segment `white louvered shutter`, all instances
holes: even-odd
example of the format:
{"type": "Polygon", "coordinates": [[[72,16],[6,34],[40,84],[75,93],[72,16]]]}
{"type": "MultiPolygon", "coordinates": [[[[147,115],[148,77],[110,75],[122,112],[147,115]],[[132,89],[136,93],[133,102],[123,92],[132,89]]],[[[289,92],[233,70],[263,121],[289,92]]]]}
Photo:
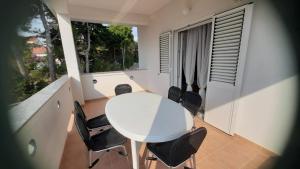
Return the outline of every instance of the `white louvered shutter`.
{"type": "Polygon", "coordinates": [[[160,73],[169,73],[169,62],[171,50],[171,32],[168,32],[160,34],[159,40],[160,56],[160,73]]]}
{"type": "Polygon", "coordinates": [[[240,44],[242,35],[243,25],[244,19],[245,9],[241,9],[241,10],[228,14],[224,16],[216,17],[215,20],[215,25],[213,35],[213,41],[210,72],[209,81],[212,81],[228,83],[234,85],[236,80],[238,61],[239,63],[239,58],[240,44]]]}
{"type": "Polygon", "coordinates": [[[229,134],[233,134],[234,130],[233,131],[234,122],[237,106],[237,101],[240,96],[241,84],[246,58],[246,53],[247,49],[252,17],[253,4],[249,4],[214,16],[213,21],[213,27],[211,45],[207,89],[205,108],[205,115],[204,119],[205,121],[229,134]]]}

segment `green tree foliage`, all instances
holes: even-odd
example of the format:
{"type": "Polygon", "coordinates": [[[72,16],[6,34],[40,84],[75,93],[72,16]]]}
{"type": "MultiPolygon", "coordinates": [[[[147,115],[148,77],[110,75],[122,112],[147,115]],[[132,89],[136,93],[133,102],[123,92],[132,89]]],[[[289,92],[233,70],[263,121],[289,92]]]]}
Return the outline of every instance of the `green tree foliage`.
{"type": "MultiPolygon", "coordinates": [[[[18,40],[12,48],[14,54],[11,58],[12,71],[13,75],[10,80],[12,88],[11,89],[11,103],[19,102],[29,97],[49,84],[56,78],[66,73],[66,65],[57,22],[56,18],[52,14],[45,6],[41,5],[41,1],[37,0],[36,3],[32,7],[32,14],[21,26],[20,24],[19,32],[24,32],[36,37],[41,42],[39,43],[27,44],[28,36],[20,35],[18,40]],[[35,58],[32,54],[32,48],[46,46],[48,53],[47,57],[43,57],[35,58]],[[48,30],[46,29],[33,29],[32,20],[42,20],[41,15],[45,14],[44,19],[46,18],[48,30]],[[51,53],[51,58],[49,58],[49,50],[51,53]]],[[[96,72],[115,71],[129,69],[137,65],[138,61],[137,46],[132,33],[132,27],[125,25],[107,25],[91,23],[76,22],[72,22],[73,33],[79,61],[79,67],[82,72],[96,72]]],[[[45,19],[42,25],[45,27],[45,19]]]]}
{"type": "Polygon", "coordinates": [[[28,17],[26,21],[20,25],[16,33],[19,35],[11,49],[14,56],[11,56],[10,60],[12,69],[12,75],[10,80],[11,86],[10,93],[11,95],[10,102],[13,103],[22,101],[39,91],[53,81],[54,79],[50,77],[50,66],[54,67],[52,73],[55,73],[54,78],[58,77],[66,73],[66,68],[60,36],[56,19],[49,10],[45,6],[43,8],[40,0],[36,0],[32,5],[32,9],[30,17],[28,17]],[[46,39],[46,30],[36,29],[33,28],[34,26],[32,22],[35,20],[40,20],[40,13],[42,9],[48,22],[48,23],[51,42],[52,56],[51,60],[53,60],[52,66],[49,63],[49,55],[45,57],[35,58],[32,53],[32,49],[36,47],[40,47],[47,46],[46,39]],[[28,44],[27,42],[30,37],[27,36],[35,36],[39,43],[28,44]]]}
{"type": "MultiPolygon", "coordinates": [[[[108,26],[101,24],[89,23],[90,30],[90,34],[91,46],[89,53],[89,62],[90,68],[89,72],[95,72],[116,71],[120,70],[129,69],[136,63],[138,62],[137,48],[137,44],[134,40],[132,32],[132,27],[125,25],[108,25],[108,26]]],[[[85,54],[87,47],[88,43],[87,32],[87,28],[86,23],[80,22],[72,22],[72,26],[74,35],[75,43],[80,62],[80,67],[83,72],[86,72],[85,65],[86,65],[85,54]]]]}

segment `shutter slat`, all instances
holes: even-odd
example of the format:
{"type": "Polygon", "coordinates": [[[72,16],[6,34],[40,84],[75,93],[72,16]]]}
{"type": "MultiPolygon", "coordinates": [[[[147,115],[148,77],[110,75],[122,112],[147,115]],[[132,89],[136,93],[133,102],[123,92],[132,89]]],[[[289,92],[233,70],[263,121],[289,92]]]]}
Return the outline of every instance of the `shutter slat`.
{"type": "Polygon", "coordinates": [[[235,60],[212,60],[212,64],[216,63],[225,64],[237,64],[237,61],[235,60]]]}
{"type": "Polygon", "coordinates": [[[212,71],[211,73],[212,75],[216,75],[230,77],[234,78],[235,76],[235,72],[220,72],[212,71]]]}
{"type": "Polygon", "coordinates": [[[230,64],[218,63],[214,63],[213,62],[212,67],[216,67],[217,70],[217,67],[224,67],[237,68],[235,66],[237,65],[235,64],[230,64]]]}
{"type": "Polygon", "coordinates": [[[213,54],[212,58],[213,57],[238,57],[238,53],[234,54],[213,54]]]}
{"type": "Polygon", "coordinates": [[[223,21],[218,21],[217,23],[218,25],[225,24],[231,22],[237,21],[238,20],[242,20],[244,16],[242,15],[244,14],[240,14],[240,15],[226,19],[222,20],[223,21]]]}
{"type": "Polygon", "coordinates": [[[236,36],[236,35],[240,36],[241,35],[241,31],[237,31],[239,32],[224,33],[225,34],[216,35],[215,38],[219,38],[228,37],[236,36]]]}
{"type": "Polygon", "coordinates": [[[235,75],[234,77],[223,75],[221,75],[211,74],[211,78],[216,78],[230,80],[234,81],[235,79],[235,75]]]}
{"type": "Polygon", "coordinates": [[[239,46],[235,45],[233,46],[225,47],[227,46],[223,47],[222,46],[220,47],[221,46],[215,47],[213,47],[213,51],[225,51],[234,50],[238,50],[239,48],[239,46]]]}
{"type": "Polygon", "coordinates": [[[236,69],[232,70],[212,70],[212,73],[222,73],[235,74],[236,73],[236,69]]]}
{"type": "Polygon", "coordinates": [[[238,12],[223,16],[216,18],[216,21],[220,21],[230,18],[243,14],[244,14],[244,10],[240,11],[238,11],[238,12]]]}
{"type": "Polygon", "coordinates": [[[212,58],[213,61],[221,61],[232,60],[236,60],[239,58],[235,57],[215,57],[217,58],[212,58]]]}
{"type": "Polygon", "coordinates": [[[218,49],[222,48],[220,49],[224,48],[235,47],[239,47],[240,43],[227,43],[229,44],[225,44],[213,45],[213,49],[215,50],[218,49]]]}
{"type": "Polygon", "coordinates": [[[219,32],[223,31],[230,30],[238,28],[242,28],[243,24],[242,23],[238,23],[238,24],[231,25],[226,27],[221,28],[217,28],[216,27],[215,32],[219,32]]]}
{"type": "Polygon", "coordinates": [[[238,40],[236,39],[240,40],[241,36],[242,35],[234,35],[236,36],[232,36],[220,38],[214,38],[215,41],[218,42],[232,40],[238,40]]]}
{"type": "Polygon", "coordinates": [[[222,34],[235,32],[242,31],[242,27],[237,27],[239,28],[234,28],[226,30],[220,31],[214,31],[216,32],[215,35],[219,35],[222,34]]]}
{"type": "Polygon", "coordinates": [[[214,26],[217,28],[215,29],[221,28],[225,28],[229,26],[232,26],[236,24],[242,24],[243,22],[243,20],[241,19],[239,20],[238,20],[231,22],[223,24],[218,25],[214,26]]]}
{"type": "Polygon", "coordinates": [[[211,68],[212,71],[228,71],[226,70],[231,71],[235,71],[236,69],[236,67],[229,67],[217,65],[213,65],[211,68]]]}
{"type": "Polygon", "coordinates": [[[239,50],[222,50],[218,51],[213,51],[213,55],[220,54],[238,54],[239,50]]]}
{"type": "Polygon", "coordinates": [[[224,41],[214,42],[214,45],[224,45],[227,44],[225,45],[236,43],[240,43],[240,39],[234,39],[232,40],[228,40],[224,41]]]}
{"type": "Polygon", "coordinates": [[[229,80],[217,78],[212,78],[209,80],[217,82],[228,83],[230,84],[235,83],[231,80],[229,80]]]}

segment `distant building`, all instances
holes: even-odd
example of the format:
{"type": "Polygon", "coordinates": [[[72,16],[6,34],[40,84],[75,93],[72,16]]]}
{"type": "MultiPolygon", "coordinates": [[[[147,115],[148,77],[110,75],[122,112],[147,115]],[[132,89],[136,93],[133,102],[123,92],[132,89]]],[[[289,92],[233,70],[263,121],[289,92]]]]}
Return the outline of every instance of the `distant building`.
{"type": "Polygon", "coordinates": [[[27,38],[26,42],[31,48],[32,58],[36,61],[40,61],[44,60],[44,59],[47,55],[47,49],[43,44],[41,38],[40,38],[36,36],[32,36],[27,38]]]}
{"type": "Polygon", "coordinates": [[[27,44],[32,45],[43,45],[43,42],[42,44],[41,38],[40,38],[36,36],[32,36],[28,37],[28,38],[26,42],[27,44]]]}
{"type": "Polygon", "coordinates": [[[25,42],[28,44],[35,44],[37,40],[37,38],[35,37],[29,37],[27,41],[25,42]]]}
{"type": "Polygon", "coordinates": [[[38,47],[33,47],[32,50],[32,59],[33,57],[36,61],[40,61],[44,59],[44,57],[48,56],[47,55],[47,51],[46,47],[42,46],[36,46],[38,47]]]}

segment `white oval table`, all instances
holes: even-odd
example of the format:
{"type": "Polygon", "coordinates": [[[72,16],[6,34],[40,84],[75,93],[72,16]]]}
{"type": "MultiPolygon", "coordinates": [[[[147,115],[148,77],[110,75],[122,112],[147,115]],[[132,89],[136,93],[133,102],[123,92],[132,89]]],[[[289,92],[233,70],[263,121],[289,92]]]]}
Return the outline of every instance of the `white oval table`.
{"type": "Polygon", "coordinates": [[[139,142],[150,142],[152,143],[169,141],[177,138],[188,132],[193,127],[193,118],[189,111],[177,103],[170,100],[159,95],[145,92],[138,92],[136,93],[132,93],[115,96],[107,102],[105,109],[106,115],[109,121],[114,128],[123,135],[131,140],[131,144],[133,164],[133,169],[139,169],[139,142]]]}

